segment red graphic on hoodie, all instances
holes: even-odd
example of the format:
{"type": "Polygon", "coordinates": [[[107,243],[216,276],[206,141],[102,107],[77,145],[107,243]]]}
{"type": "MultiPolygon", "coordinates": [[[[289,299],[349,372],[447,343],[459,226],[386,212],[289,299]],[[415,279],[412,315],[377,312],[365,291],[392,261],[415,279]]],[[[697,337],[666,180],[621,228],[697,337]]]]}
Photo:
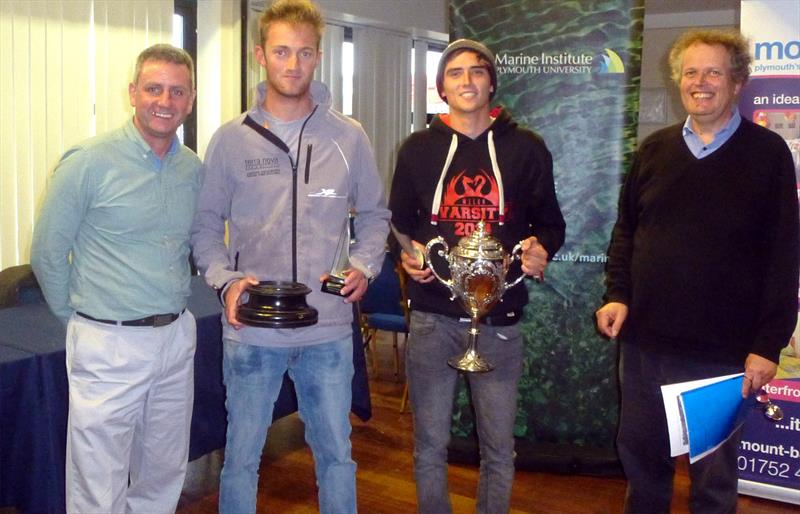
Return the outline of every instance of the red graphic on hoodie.
{"type": "Polygon", "coordinates": [[[449,222],[454,224],[456,236],[468,236],[474,229],[477,222],[483,219],[489,232],[493,223],[499,222],[499,192],[498,185],[493,175],[483,170],[479,170],[477,174],[468,177],[465,171],[460,172],[449,181],[444,189],[443,196],[438,215],[438,222],[449,222]]]}

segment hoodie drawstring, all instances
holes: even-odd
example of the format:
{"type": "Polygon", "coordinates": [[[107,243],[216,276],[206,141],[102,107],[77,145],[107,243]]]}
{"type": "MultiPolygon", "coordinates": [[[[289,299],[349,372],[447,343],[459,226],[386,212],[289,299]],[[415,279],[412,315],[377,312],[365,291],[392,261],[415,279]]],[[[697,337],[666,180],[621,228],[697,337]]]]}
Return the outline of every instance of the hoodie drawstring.
{"type": "Polygon", "coordinates": [[[438,225],[438,213],[440,208],[443,183],[446,174],[458,146],[458,140],[457,135],[453,132],[450,146],[446,159],[439,178],[435,192],[431,214],[431,225],[438,225]]]}
{"type": "Polygon", "coordinates": [[[505,220],[504,195],[504,189],[502,179],[497,161],[495,148],[493,140],[493,131],[490,130],[488,134],[488,148],[494,177],[498,186],[499,206],[499,225],[503,225],[505,220]]]}

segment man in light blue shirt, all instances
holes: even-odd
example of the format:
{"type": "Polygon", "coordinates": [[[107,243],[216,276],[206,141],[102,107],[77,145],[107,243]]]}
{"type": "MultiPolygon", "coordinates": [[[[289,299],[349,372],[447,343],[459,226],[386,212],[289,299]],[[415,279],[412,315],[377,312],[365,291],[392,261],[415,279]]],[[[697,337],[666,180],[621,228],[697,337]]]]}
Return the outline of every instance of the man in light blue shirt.
{"type": "Polygon", "coordinates": [[[66,358],[69,387],[69,409],[66,468],[67,511],[71,513],[174,513],[185,476],[193,398],[193,361],[197,331],[193,316],[185,308],[190,291],[189,232],[195,208],[200,162],[196,155],[177,141],[176,131],[191,111],[195,95],[193,62],[187,52],[169,45],[155,45],[140,53],[129,94],[135,115],[119,129],[88,140],[67,151],[56,167],[34,232],[31,263],[51,310],[67,325],[66,358]]]}

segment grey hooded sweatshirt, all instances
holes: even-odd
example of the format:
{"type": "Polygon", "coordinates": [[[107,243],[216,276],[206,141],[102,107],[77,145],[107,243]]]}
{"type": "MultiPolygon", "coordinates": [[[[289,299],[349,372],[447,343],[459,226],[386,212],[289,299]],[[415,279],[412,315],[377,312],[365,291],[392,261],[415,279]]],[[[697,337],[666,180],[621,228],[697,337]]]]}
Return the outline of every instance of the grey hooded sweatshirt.
{"type": "Polygon", "coordinates": [[[259,84],[257,104],[247,112],[220,127],[210,141],[201,172],[201,188],[191,238],[194,256],[209,285],[220,290],[235,279],[250,275],[262,280],[292,280],[292,202],[293,180],[297,180],[297,280],[313,289],[307,298],[308,303],[319,311],[319,323],[309,327],[278,329],[247,326],[238,331],[229,326],[223,312],[223,337],[251,345],[288,347],[316,344],[341,339],[351,334],[352,308],[340,297],[320,292],[319,276],[330,270],[340,235],[350,208],[355,209],[355,244],[350,247],[351,265],[363,271],[368,278],[379,272],[383,258],[390,214],[386,207],[382,184],[368,138],[359,123],[332,109],[329,91],[323,83],[313,81],[310,90],[316,106],[301,129],[299,141],[290,148],[264,126],[266,115],[263,108],[266,92],[266,83],[259,84]],[[225,225],[228,221],[229,243],[225,245],[225,225]]]}

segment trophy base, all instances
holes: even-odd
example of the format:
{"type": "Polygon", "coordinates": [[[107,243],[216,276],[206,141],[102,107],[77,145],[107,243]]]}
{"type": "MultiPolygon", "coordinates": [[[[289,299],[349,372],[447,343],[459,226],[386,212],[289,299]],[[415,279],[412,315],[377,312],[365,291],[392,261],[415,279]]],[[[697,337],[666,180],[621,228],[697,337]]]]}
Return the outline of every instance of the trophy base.
{"type": "Polygon", "coordinates": [[[330,275],[322,284],[321,291],[327,293],[339,296],[341,296],[341,291],[345,284],[345,279],[334,275],[330,275]]]}
{"type": "Polygon", "coordinates": [[[492,371],[495,367],[480,357],[480,356],[475,350],[469,350],[464,355],[452,357],[452,358],[448,360],[448,365],[460,371],[475,373],[480,373],[492,371]]]}
{"type": "Polygon", "coordinates": [[[262,281],[257,285],[249,287],[245,290],[250,294],[248,302],[238,307],[237,318],[243,323],[250,326],[270,328],[296,328],[314,325],[318,320],[318,311],[306,303],[306,296],[312,290],[304,284],[295,282],[262,281]]]}

